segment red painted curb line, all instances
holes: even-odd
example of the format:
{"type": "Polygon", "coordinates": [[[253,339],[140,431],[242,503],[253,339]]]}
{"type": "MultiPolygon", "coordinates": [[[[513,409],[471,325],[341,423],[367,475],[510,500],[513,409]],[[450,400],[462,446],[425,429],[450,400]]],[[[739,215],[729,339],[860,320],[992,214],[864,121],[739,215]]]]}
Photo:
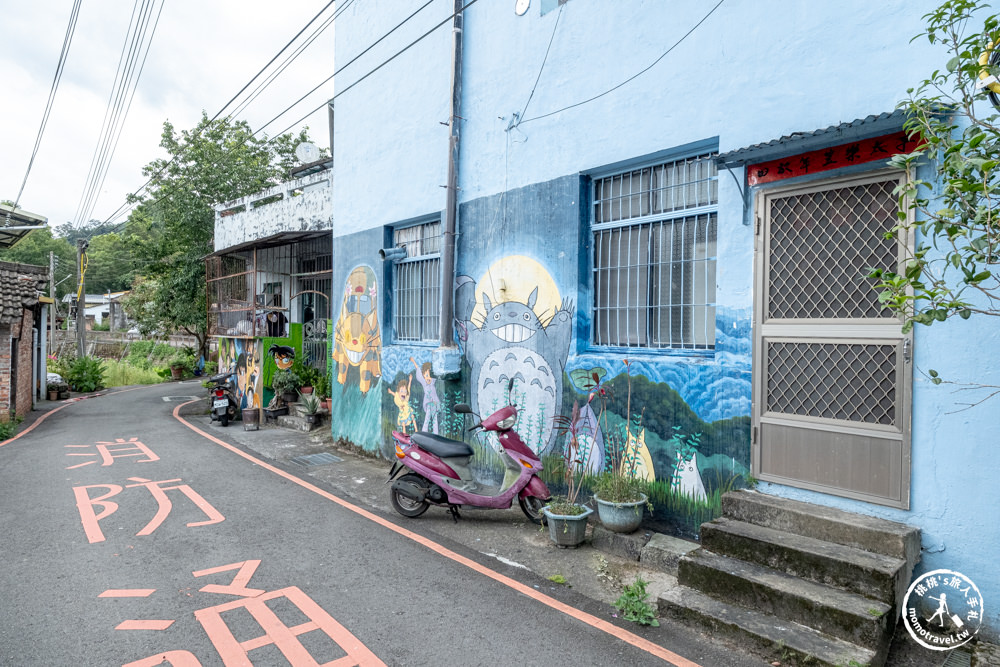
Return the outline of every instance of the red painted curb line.
{"type": "Polygon", "coordinates": [[[278,468],[262,461],[194,426],[179,415],[179,409],[196,401],[190,401],[176,406],[172,413],[175,418],[196,433],[261,467],[280,476],[377,524],[413,541],[441,555],[469,568],[551,608],[615,637],[633,646],[662,659],[678,667],[702,667],[697,664],[650,641],[593,615],[579,610],[459,554],[431,540],[399,526],[387,520],[321,489],[316,486],[278,468]]]}

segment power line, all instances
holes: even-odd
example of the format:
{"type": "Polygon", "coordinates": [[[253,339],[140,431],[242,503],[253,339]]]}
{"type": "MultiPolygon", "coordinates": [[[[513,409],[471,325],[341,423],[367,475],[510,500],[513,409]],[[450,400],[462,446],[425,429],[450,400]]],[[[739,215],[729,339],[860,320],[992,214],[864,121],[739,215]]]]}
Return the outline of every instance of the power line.
{"type": "MultiPolygon", "coordinates": [[[[331,0],[294,36],[252,77],[248,81],[231,99],[222,106],[209,121],[217,120],[229,106],[272,64],[294,43],[296,39],[326,11],[336,0],[331,0]]],[[[135,197],[166,170],[175,159],[171,158],[154,174],[149,177],[146,182],[129,195],[135,197]]],[[[125,201],[114,211],[104,221],[109,222],[119,217],[129,208],[130,204],[127,196],[125,201]]],[[[334,18],[343,10],[339,8],[335,11],[334,18]]],[[[343,8],[344,9],[354,1],[349,0],[343,8]]],[[[192,138],[197,139],[197,135],[192,138]]]]}
{"type": "Polygon", "coordinates": [[[42,139],[53,105],[55,97],[65,66],[75,29],[82,0],[75,0],[71,13],[60,55],[58,60],[55,74],[38,132],[26,172],[13,207],[17,207],[30,173],[42,139]]]}
{"type": "Polygon", "coordinates": [[[77,211],[76,222],[78,226],[91,214],[108,171],[135,94],[165,2],[161,0],[155,21],[150,30],[150,21],[156,0],[144,0],[133,31],[131,20],[129,31],[131,38],[126,34],[126,39],[105,117],[105,122],[102,126],[102,133],[91,164],[91,170],[88,174],[88,183],[77,211]],[[128,45],[128,55],[125,57],[125,45],[128,45]],[[140,52],[143,57],[139,63],[140,52]]]}
{"type": "Polygon", "coordinates": [[[622,87],[651,69],[679,45],[699,27],[722,5],[725,0],[720,0],[717,4],[699,21],[686,33],[669,48],[648,66],[634,75],[611,88],[599,94],[587,99],[535,117],[518,121],[513,126],[519,125],[548,117],[579,106],[586,104],[606,95],[622,87]]]}
{"type": "MultiPolygon", "coordinates": [[[[364,55],[401,27],[434,1],[428,0],[425,3],[344,65],[336,69],[332,75],[280,112],[251,135],[252,137],[257,135],[300,102],[364,55]]],[[[456,14],[475,4],[479,0],[472,0],[447,17],[415,40],[371,70],[335,96],[330,101],[338,97],[352,88],[424,39],[445,24],[452,20],[456,14]]],[[[306,115],[272,138],[280,137],[292,127],[300,123],[310,115],[327,105],[329,101],[325,101],[322,105],[309,111],[306,115]]],[[[128,204],[126,203],[104,221],[109,222],[123,214],[128,204]]],[[[154,206],[167,197],[164,195],[149,203],[154,206]]],[[[136,194],[152,181],[152,177],[146,184],[132,194],[136,194]]],[[[116,230],[124,226],[127,220],[117,225],[116,230]]],[[[162,173],[166,165],[157,173],[162,173]]],[[[233,151],[228,152],[232,155],[233,151]]]]}

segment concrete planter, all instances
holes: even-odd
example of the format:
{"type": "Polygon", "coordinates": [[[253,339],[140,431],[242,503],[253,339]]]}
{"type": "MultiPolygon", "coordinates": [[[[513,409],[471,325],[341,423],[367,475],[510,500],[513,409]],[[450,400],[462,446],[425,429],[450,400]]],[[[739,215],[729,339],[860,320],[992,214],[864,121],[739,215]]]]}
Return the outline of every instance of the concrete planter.
{"type": "Polygon", "coordinates": [[[641,523],[647,498],[646,494],[641,494],[641,499],[637,501],[617,503],[603,500],[598,496],[594,496],[598,506],[598,515],[602,524],[609,530],[619,533],[631,533],[638,529],[641,523]]]}
{"type": "Polygon", "coordinates": [[[557,546],[565,548],[570,547],[576,547],[584,541],[589,516],[593,513],[592,509],[584,507],[584,512],[578,515],[560,515],[551,513],[546,507],[541,509],[547,520],[550,537],[557,546]]]}

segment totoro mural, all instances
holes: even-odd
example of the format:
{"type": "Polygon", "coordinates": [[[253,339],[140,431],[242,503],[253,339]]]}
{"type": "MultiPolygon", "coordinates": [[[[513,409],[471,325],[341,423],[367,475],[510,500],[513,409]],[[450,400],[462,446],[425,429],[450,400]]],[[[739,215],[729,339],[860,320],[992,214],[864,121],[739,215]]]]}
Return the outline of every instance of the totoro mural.
{"type": "Polygon", "coordinates": [[[563,376],[572,335],[573,301],[561,299],[553,279],[538,262],[524,256],[510,256],[494,264],[478,282],[467,276],[458,277],[455,309],[466,360],[470,368],[469,387],[470,401],[480,415],[487,416],[506,403],[508,382],[513,377],[516,400],[520,410],[519,435],[535,452],[543,454],[551,450],[556,440],[552,419],[562,410],[563,376]]]}

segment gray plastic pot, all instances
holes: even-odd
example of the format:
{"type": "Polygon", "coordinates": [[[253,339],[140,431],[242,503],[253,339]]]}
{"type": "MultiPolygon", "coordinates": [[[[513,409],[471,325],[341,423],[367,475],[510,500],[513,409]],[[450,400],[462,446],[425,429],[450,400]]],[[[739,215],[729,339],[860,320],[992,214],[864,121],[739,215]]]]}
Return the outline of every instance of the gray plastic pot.
{"type": "Polygon", "coordinates": [[[637,501],[617,503],[603,500],[598,496],[594,496],[598,506],[598,516],[604,527],[614,532],[621,533],[631,533],[638,529],[641,523],[647,498],[646,494],[641,494],[641,499],[637,501]]]}

